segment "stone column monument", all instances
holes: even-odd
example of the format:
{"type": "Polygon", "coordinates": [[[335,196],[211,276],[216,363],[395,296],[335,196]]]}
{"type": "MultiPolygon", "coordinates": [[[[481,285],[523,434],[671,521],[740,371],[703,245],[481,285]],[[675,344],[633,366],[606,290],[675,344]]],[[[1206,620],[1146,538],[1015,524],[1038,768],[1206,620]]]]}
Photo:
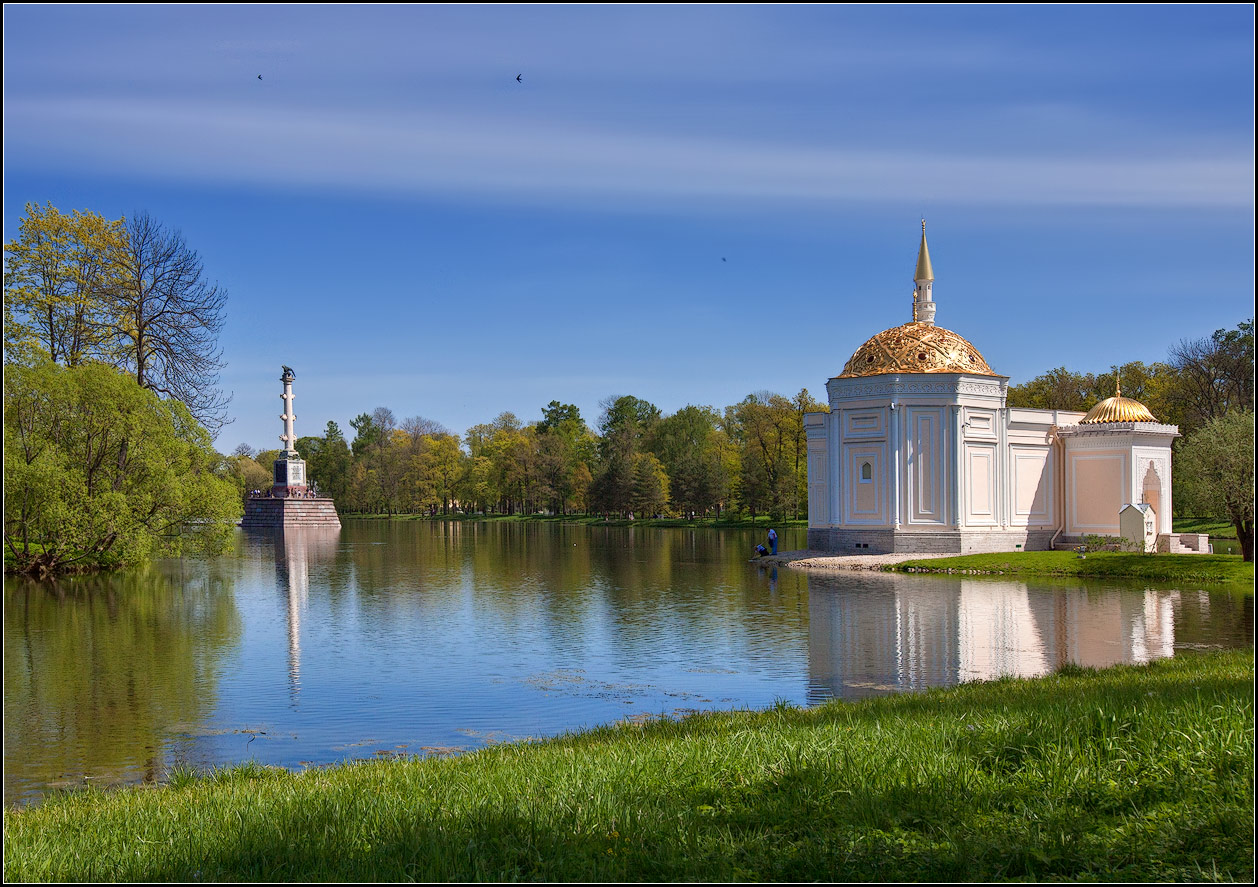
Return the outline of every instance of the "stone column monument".
{"type": "Polygon", "coordinates": [[[241,525],[245,529],[287,529],[301,527],[340,528],[340,521],[331,498],[317,495],[315,487],[308,483],[305,461],[301,459],[295,447],[296,435],[294,429],[295,416],[292,403],[294,396],[292,389],[295,373],[289,366],[283,366],[280,380],[283,384],[284,411],[280,416],[284,423],[284,433],[279,436],[285,447],[273,464],[273,484],[271,490],[259,496],[249,495],[241,525]]]}
{"type": "Polygon", "coordinates": [[[292,384],[295,379],[295,373],[289,366],[282,366],[283,372],[280,380],[283,384],[283,392],[280,396],[284,403],[284,412],[279,416],[284,422],[284,432],[279,438],[284,444],[284,449],[274,463],[274,481],[273,492],[282,498],[305,495],[308,491],[306,480],[305,463],[299,456],[295,448],[296,435],[294,429],[295,416],[292,404],[293,397],[292,384]]]}

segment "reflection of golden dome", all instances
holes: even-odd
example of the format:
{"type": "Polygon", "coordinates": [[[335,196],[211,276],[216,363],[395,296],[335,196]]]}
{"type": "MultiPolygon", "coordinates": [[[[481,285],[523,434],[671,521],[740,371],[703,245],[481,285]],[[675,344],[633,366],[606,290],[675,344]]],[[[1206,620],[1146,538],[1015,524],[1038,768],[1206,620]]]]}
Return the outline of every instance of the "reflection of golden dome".
{"type": "Polygon", "coordinates": [[[1145,405],[1133,399],[1123,397],[1119,386],[1116,395],[1102,401],[1090,409],[1079,424],[1093,424],[1113,422],[1157,422],[1155,418],[1145,405]]]}
{"type": "Polygon", "coordinates": [[[996,375],[973,345],[956,333],[932,324],[913,322],[878,333],[863,344],[846,364],[839,378],[870,376],[887,373],[965,373],[981,375],[996,375]]]}

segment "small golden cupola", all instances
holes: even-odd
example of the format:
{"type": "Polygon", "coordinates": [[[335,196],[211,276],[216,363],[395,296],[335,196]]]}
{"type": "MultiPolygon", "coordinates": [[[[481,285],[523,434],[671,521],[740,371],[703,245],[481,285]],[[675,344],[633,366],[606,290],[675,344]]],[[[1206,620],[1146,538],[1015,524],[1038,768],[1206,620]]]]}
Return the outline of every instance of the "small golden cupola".
{"type": "Polygon", "coordinates": [[[1121,382],[1116,382],[1116,395],[1100,402],[1091,408],[1079,424],[1096,424],[1116,422],[1158,422],[1145,405],[1134,399],[1123,397],[1121,393],[1121,382]]]}

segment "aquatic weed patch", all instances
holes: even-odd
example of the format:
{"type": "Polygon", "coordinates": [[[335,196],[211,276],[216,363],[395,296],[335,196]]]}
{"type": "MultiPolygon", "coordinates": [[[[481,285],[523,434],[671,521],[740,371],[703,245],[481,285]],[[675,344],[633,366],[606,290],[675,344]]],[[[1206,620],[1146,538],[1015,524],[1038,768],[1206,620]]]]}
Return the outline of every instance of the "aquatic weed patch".
{"type": "Polygon", "coordinates": [[[823,880],[1251,880],[1253,872],[1253,652],[1231,651],[1102,670],[1073,668],[1039,679],[1011,679],[804,709],[782,704],[761,712],[723,712],[621,724],[541,742],[496,746],[455,758],[369,761],[294,773],[252,765],[194,777],[180,771],[166,789],[65,793],[29,810],[5,813],[5,872],[11,880],[466,880],[638,881],[823,880]]]}

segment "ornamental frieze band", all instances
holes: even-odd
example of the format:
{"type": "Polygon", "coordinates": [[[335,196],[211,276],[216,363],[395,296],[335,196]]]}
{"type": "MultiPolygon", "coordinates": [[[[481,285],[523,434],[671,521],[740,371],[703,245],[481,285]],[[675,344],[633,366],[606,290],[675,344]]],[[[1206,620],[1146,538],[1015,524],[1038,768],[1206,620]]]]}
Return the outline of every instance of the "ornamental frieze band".
{"type": "Polygon", "coordinates": [[[986,383],[970,380],[956,380],[945,382],[902,382],[902,381],[846,383],[833,384],[831,394],[841,397],[872,397],[909,394],[939,394],[944,395],[967,394],[1000,398],[1002,386],[998,384],[986,383]]]}

